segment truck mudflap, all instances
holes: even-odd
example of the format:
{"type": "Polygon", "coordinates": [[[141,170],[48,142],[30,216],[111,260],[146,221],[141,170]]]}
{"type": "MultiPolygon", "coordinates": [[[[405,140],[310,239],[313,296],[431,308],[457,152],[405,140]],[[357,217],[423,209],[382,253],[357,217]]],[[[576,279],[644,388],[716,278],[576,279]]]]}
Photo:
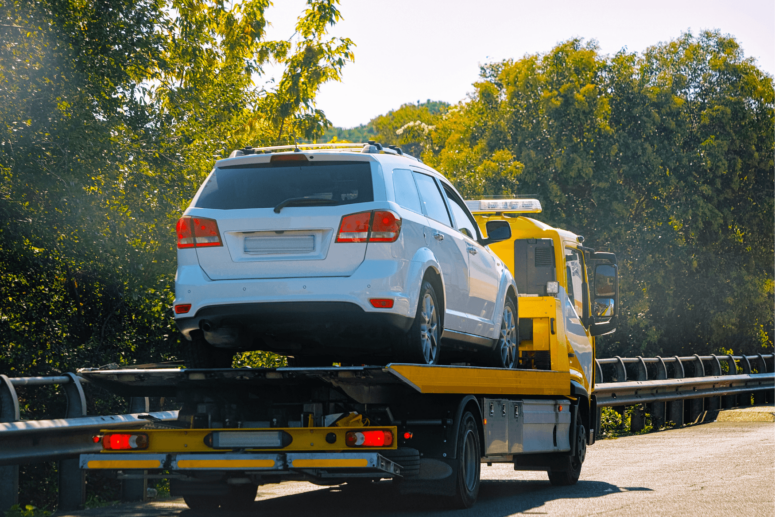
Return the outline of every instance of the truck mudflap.
{"type": "Polygon", "coordinates": [[[319,452],[297,452],[295,453],[226,453],[222,454],[206,453],[182,454],[140,454],[134,453],[84,454],[80,456],[80,468],[86,470],[138,470],[161,469],[183,474],[199,471],[253,471],[257,473],[289,473],[298,472],[322,478],[329,477],[341,477],[345,475],[370,475],[376,477],[401,477],[401,466],[376,452],[345,452],[341,453],[319,452]]]}

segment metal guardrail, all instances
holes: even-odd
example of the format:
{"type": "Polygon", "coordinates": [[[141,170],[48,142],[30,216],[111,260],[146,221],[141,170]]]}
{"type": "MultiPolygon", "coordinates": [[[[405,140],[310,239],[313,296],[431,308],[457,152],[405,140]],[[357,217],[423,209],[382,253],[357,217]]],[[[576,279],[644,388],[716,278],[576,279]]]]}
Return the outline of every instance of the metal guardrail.
{"type": "MultiPolygon", "coordinates": [[[[148,413],[148,398],[130,398],[130,414],[103,416],[87,416],[85,395],[81,383],[83,379],[71,373],[62,376],[11,378],[0,374],[0,514],[18,502],[19,465],[47,461],[59,461],[59,508],[66,511],[81,508],[85,499],[85,476],[78,463],[78,456],[83,453],[98,452],[102,447],[91,439],[101,429],[120,427],[140,427],[152,420],[176,420],[178,411],[148,413]],[[38,386],[42,385],[60,385],[64,388],[67,404],[65,418],[48,420],[21,421],[16,386],[38,386]]],[[[122,489],[124,500],[144,499],[145,483],[141,480],[125,480],[122,489]]]]}
{"type": "Polygon", "coordinates": [[[636,406],[631,414],[631,430],[636,433],[645,427],[645,414],[650,414],[653,427],[661,427],[670,422],[677,426],[703,420],[706,414],[729,408],[757,404],[772,403],[775,392],[775,355],[771,354],[733,356],[684,356],[645,358],[641,357],[629,358],[616,357],[596,360],[596,384],[594,390],[598,408],[613,407],[624,417],[625,407],[636,406]],[[600,382],[605,379],[604,370],[608,371],[613,382],[600,382]]]}

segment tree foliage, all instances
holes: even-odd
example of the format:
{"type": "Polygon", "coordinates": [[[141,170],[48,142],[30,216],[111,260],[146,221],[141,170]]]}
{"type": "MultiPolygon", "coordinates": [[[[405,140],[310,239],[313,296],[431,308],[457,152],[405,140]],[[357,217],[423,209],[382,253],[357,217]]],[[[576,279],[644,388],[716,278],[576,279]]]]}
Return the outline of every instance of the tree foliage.
{"type": "Polygon", "coordinates": [[[649,48],[641,55],[623,51],[611,57],[601,55],[596,44],[572,39],[543,54],[484,66],[470,98],[439,117],[425,145],[423,159],[452,179],[466,196],[529,194],[540,198],[545,209],[540,219],[583,235],[591,246],[616,252],[620,260],[623,313],[617,334],[604,340],[603,354],[631,355],[758,351],[773,344],[773,121],[773,81],[744,55],[736,40],[712,31],[695,36],[687,33],[676,40],[649,48]]]}

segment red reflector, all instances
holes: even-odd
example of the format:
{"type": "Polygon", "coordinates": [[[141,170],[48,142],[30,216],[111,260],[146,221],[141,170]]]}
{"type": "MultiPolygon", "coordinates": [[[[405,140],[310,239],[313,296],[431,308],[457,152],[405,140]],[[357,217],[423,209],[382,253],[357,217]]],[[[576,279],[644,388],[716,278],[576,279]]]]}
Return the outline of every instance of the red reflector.
{"type": "Polygon", "coordinates": [[[390,211],[375,211],[374,214],[369,242],[395,242],[399,236],[402,222],[398,215],[390,211]]]}
{"type": "Polygon", "coordinates": [[[352,447],[388,447],[392,445],[393,441],[392,431],[374,430],[368,431],[350,431],[346,433],[345,441],[347,446],[352,447]]]}
{"type": "Polygon", "coordinates": [[[96,435],[92,438],[94,443],[99,443],[102,439],[102,437],[98,435],[96,435]]]}
{"type": "Polygon", "coordinates": [[[179,219],[176,228],[178,242],[177,244],[178,248],[207,247],[218,246],[222,246],[222,241],[220,235],[218,226],[216,221],[212,219],[198,217],[184,216],[179,219]]]}
{"type": "Polygon", "coordinates": [[[403,436],[405,440],[406,439],[411,439],[413,437],[413,433],[411,432],[405,432],[403,436]]]}
{"type": "Polygon", "coordinates": [[[189,312],[191,308],[191,304],[179,304],[181,305],[176,305],[174,306],[174,310],[176,314],[184,314],[189,312]]]}
{"type": "Polygon", "coordinates": [[[393,308],[394,303],[394,299],[370,299],[370,302],[374,308],[393,308]]]}
{"type": "Polygon", "coordinates": [[[305,155],[300,153],[284,153],[280,154],[275,154],[270,158],[270,162],[296,161],[308,161],[305,155]]]}
{"type": "Polygon", "coordinates": [[[116,433],[103,436],[102,441],[103,449],[110,450],[121,450],[146,449],[148,445],[148,437],[144,434],[132,434],[116,433]]]}
{"type": "Polygon", "coordinates": [[[366,242],[368,238],[370,221],[372,212],[363,212],[361,213],[353,214],[343,217],[340,225],[337,237],[336,242],[340,243],[345,242],[366,242]]]}
{"type": "Polygon", "coordinates": [[[190,248],[194,247],[194,240],[191,225],[191,218],[187,216],[183,216],[178,221],[176,225],[177,240],[177,248],[190,248]]]}

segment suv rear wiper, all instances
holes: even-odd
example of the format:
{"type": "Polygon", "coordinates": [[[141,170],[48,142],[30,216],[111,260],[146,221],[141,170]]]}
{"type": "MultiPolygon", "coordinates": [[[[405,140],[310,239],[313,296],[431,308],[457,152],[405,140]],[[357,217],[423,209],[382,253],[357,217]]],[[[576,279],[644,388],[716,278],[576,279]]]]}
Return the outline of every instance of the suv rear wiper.
{"type": "Polygon", "coordinates": [[[279,213],[285,206],[301,206],[324,205],[335,205],[340,203],[338,201],[324,198],[304,197],[299,197],[295,198],[290,198],[283,201],[274,207],[274,212],[279,213]]]}

